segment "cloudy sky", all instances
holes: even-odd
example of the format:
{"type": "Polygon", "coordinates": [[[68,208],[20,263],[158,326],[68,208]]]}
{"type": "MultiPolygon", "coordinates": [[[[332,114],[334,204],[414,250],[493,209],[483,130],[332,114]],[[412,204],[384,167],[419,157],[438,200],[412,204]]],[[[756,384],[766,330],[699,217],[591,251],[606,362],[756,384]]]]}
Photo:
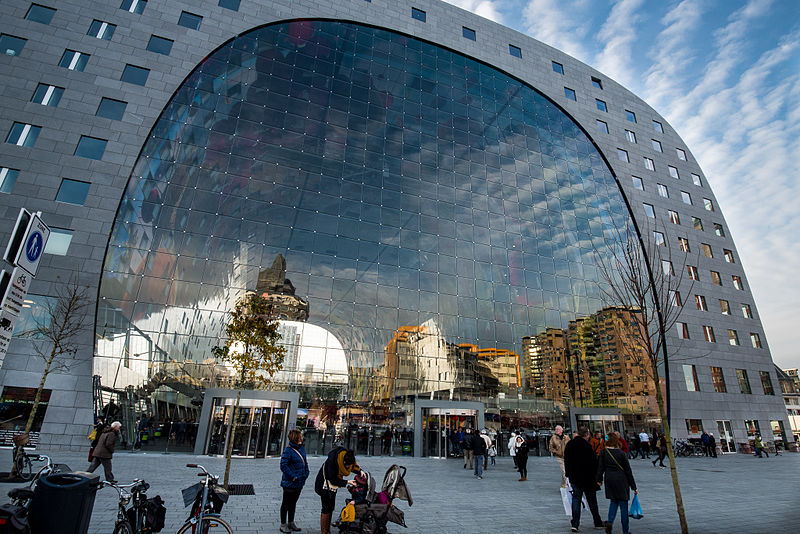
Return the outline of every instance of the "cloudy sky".
{"type": "Polygon", "coordinates": [[[774,361],[783,368],[800,367],[800,344],[793,338],[800,304],[800,247],[795,239],[800,233],[800,0],[445,0],[450,3],[496,21],[564,51],[613,78],[645,100],[667,120],[681,136],[699,162],[719,202],[734,239],[760,314],[774,361]]]}

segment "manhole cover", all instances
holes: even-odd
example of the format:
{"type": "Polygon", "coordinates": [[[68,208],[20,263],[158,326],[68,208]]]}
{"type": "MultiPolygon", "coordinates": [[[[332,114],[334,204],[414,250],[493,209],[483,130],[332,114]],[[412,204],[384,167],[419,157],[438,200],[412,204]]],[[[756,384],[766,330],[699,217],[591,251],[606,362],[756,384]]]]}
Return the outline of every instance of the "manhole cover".
{"type": "Polygon", "coordinates": [[[254,486],[251,484],[229,484],[227,488],[230,495],[255,495],[254,486]]]}

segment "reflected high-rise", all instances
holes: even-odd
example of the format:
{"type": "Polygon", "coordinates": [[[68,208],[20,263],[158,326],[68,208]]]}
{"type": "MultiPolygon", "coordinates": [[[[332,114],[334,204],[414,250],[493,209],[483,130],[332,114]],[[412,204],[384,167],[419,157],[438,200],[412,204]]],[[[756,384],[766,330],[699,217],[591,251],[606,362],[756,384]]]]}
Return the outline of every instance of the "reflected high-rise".
{"type": "MultiPolygon", "coordinates": [[[[133,441],[148,435],[147,447],[163,445],[167,422],[198,424],[197,451],[223,447],[231,372],[210,357],[235,301],[250,290],[270,299],[288,354],[268,393],[252,394],[234,447],[243,455],[270,455],[288,426],[304,425],[311,445],[343,433],[373,454],[377,436],[389,429],[400,447],[423,434],[467,424],[504,431],[566,423],[573,408],[614,411],[651,425],[653,388],[631,362],[627,319],[608,309],[597,262],[622,227],[635,220],[642,231],[652,231],[647,208],[685,213],[684,220],[706,219],[706,227],[668,224],[660,232],[677,244],[678,237],[727,252],[698,260],[697,268],[715,273],[722,286],[703,276],[694,288],[710,303],[746,305],[751,317],[685,309],[689,339],[669,341],[688,358],[668,367],[673,426],[680,437],[695,428],[726,429],[743,441],[759,421],[762,434],[787,420],[778,397],[753,404],[743,393],[714,391],[710,367],[721,368],[733,387],[739,369],[776,381],[762,329],[740,264],[723,261],[736,251],[705,178],[681,139],[655,111],[609,78],[548,46],[441,2],[383,4],[346,0],[325,7],[301,0],[287,6],[256,0],[235,11],[199,1],[190,30],[170,7],[151,1],[138,13],[97,2],[93,14],[121,27],[106,48],[69,29],[57,10],[51,24],[73,49],[89,55],[84,71],[53,68],[63,50],[27,51],[5,57],[33,88],[42,83],[66,88],[60,103],[43,115],[40,103],[3,102],[4,118],[43,128],[34,146],[5,143],[0,164],[16,181],[10,196],[0,195],[8,219],[15,205],[38,204],[63,245],[48,251],[30,297],[33,309],[51,294],[46,282],[64,270],[81,274],[96,293],[97,314],[83,353],[84,367],[54,380],[41,437],[51,445],[83,444],[83,425],[113,397],[133,441]],[[51,194],[63,179],[91,184],[82,205],[54,201],[51,194]],[[665,151],[623,144],[625,128],[658,141],[665,151]],[[702,333],[732,331],[750,346],[706,342],[702,333]],[[97,154],[74,150],[83,137],[108,141],[97,154]],[[700,391],[686,390],[684,366],[692,365],[700,391]],[[172,40],[171,49],[150,49],[154,37],[172,40]],[[577,88],[578,101],[565,98],[566,86],[577,88]],[[120,71],[101,66],[113,54],[120,71]],[[141,34],[151,26],[167,36],[141,34]],[[79,409],[69,421],[62,408],[79,409]],[[669,187],[675,200],[659,193],[669,187]]],[[[36,372],[21,365],[29,342],[15,339],[3,368],[3,385],[31,388],[36,372]]],[[[49,28],[26,22],[2,32],[34,40],[49,28]]],[[[5,403],[21,403],[10,388],[5,403]]],[[[22,17],[3,8],[6,22],[22,17]]],[[[750,395],[767,395],[755,382],[750,395]]]]}

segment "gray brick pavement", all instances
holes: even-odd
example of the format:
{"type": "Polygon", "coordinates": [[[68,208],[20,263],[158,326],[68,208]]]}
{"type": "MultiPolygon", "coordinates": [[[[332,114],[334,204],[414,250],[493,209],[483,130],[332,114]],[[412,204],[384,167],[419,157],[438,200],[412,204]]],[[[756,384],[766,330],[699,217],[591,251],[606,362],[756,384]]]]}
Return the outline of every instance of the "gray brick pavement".
{"type": "MultiPolygon", "coordinates": [[[[479,480],[457,460],[367,457],[358,457],[362,467],[374,473],[379,483],[388,466],[395,462],[408,467],[407,482],[415,502],[412,508],[401,502],[409,528],[395,527],[390,532],[479,534],[498,533],[569,533],[569,522],[563,511],[558,487],[560,475],[554,460],[548,457],[530,457],[528,482],[519,483],[510,458],[504,457],[479,480]]],[[[716,459],[678,458],[680,480],[691,533],[728,533],[797,532],[800,524],[800,499],[797,488],[800,477],[800,454],[786,454],[764,460],[742,455],[720,457],[716,459]]],[[[194,471],[184,467],[189,462],[200,463],[219,475],[225,467],[223,458],[180,454],[122,453],[114,458],[114,473],[120,481],[129,481],[135,477],[145,478],[152,486],[150,495],[160,494],[168,506],[166,533],[177,531],[188,513],[182,506],[180,490],[196,482],[194,471]]],[[[253,483],[256,496],[232,496],[223,513],[238,534],[277,533],[281,491],[279,487],[279,458],[234,460],[232,471],[232,483],[253,483]]],[[[631,520],[631,531],[636,534],[644,532],[671,533],[679,531],[669,472],[654,468],[644,460],[632,460],[645,516],[642,520],[631,520]]],[[[323,459],[319,457],[309,457],[312,476],[298,502],[297,521],[305,534],[319,533],[319,499],[313,491],[313,479],[323,459]]],[[[98,492],[89,534],[111,532],[116,509],[116,495],[110,488],[98,492]]],[[[76,469],[86,468],[85,456],[73,454],[55,453],[54,458],[76,469]]],[[[605,516],[608,502],[600,492],[599,499],[601,515],[605,516]]],[[[4,501],[10,485],[3,485],[0,489],[4,501]]],[[[339,495],[337,513],[341,508],[345,496],[339,495]]],[[[590,519],[584,531],[593,532],[590,519]]],[[[622,532],[618,519],[614,531],[622,532]]]]}

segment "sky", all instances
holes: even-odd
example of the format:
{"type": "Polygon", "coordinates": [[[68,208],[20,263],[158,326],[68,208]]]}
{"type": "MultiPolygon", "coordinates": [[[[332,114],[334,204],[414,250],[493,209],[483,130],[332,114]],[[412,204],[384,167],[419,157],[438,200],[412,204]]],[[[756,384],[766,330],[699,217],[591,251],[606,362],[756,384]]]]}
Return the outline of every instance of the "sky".
{"type": "Polygon", "coordinates": [[[625,86],[660,113],[684,140],[703,171],[729,227],[761,319],[774,362],[782,368],[800,368],[800,347],[791,334],[798,326],[796,306],[800,305],[800,247],[795,239],[800,233],[800,0],[444,0],[512,28],[567,53],[625,86]]]}

